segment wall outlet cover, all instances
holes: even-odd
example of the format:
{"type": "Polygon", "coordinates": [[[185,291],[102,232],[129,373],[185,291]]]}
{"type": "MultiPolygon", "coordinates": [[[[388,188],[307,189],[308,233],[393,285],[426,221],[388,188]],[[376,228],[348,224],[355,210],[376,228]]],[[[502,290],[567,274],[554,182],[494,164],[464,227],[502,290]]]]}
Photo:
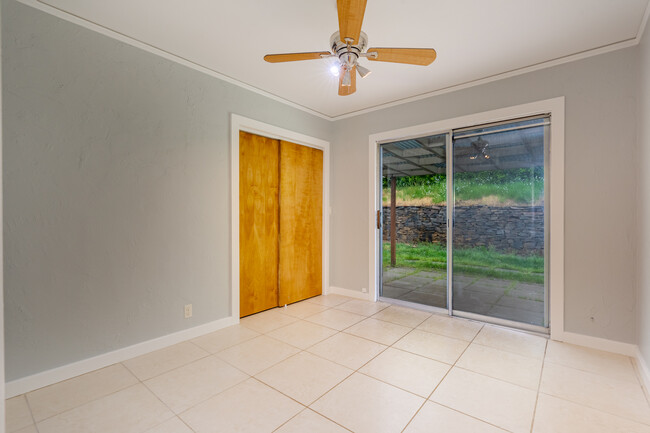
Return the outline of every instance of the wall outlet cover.
{"type": "Polygon", "coordinates": [[[192,312],[192,304],[188,304],[184,306],[184,316],[187,320],[187,318],[191,318],[193,313],[192,312]]]}

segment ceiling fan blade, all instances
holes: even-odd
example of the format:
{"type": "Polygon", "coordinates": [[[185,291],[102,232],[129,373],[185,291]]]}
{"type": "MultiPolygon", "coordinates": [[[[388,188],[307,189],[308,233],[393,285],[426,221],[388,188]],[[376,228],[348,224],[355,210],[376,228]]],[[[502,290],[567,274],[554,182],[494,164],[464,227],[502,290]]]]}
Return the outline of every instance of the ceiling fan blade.
{"type": "Polygon", "coordinates": [[[326,50],[321,52],[294,53],[276,54],[270,54],[264,56],[264,60],[271,63],[288,62],[293,61],[297,61],[319,59],[323,56],[329,56],[332,54],[326,50]]]}
{"type": "Polygon", "coordinates": [[[337,0],[337,4],[340,36],[341,41],[346,42],[346,38],[351,39],[352,41],[351,45],[354,45],[358,43],[366,6],[367,0],[337,0]]]}
{"type": "Polygon", "coordinates": [[[346,96],[355,93],[356,89],[356,66],[349,70],[351,82],[349,86],[343,86],[344,71],[345,73],[343,66],[342,66],[339,73],[339,89],[338,94],[341,96],[346,96]]]}
{"type": "Polygon", "coordinates": [[[426,66],[430,64],[435,60],[437,55],[435,49],[425,48],[368,48],[367,54],[377,53],[377,56],[367,56],[368,60],[409,64],[426,66]]]}

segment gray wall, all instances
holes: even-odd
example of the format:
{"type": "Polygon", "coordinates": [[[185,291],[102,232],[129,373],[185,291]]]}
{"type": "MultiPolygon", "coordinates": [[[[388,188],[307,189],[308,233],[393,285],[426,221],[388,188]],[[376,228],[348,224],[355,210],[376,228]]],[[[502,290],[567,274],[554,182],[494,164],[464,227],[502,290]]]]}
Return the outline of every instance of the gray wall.
{"type": "Polygon", "coordinates": [[[646,28],[642,42],[639,47],[640,67],[639,71],[638,140],[639,147],[638,164],[638,176],[639,182],[637,192],[638,211],[637,215],[638,231],[637,291],[638,295],[638,344],[646,362],[650,362],[650,28],[646,28]]]}
{"type": "Polygon", "coordinates": [[[636,134],[637,48],[630,48],[414,102],[336,122],[336,134],[333,147],[331,193],[333,210],[331,222],[331,285],[355,290],[368,286],[368,135],[373,133],[561,96],[566,96],[565,171],[565,330],[625,342],[636,342],[635,293],[636,183],[635,162],[636,134]]]}
{"type": "Polygon", "coordinates": [[[5,323],[7,380],[11,380],[228,316],[230,305],[230,207],[229,132],[230,112],[317,137],[330,140],[331,123],[170,61],[12,1],[2,1],[4,141],[5,323]],[[183,304],[193,303],[194,317],[183,320],[183,304]]]}
{"type": "MultiPolygon", "coordinates": [[[[231,112],[332,141],[331,285],[356,290],[368,286],[367,143],[369,134],[558,96],[566,96],[566,330],[626,342],[635,342],[637,324],[647,359],[650,348],[650,322],[635,318],[635,284],[638,278],[641,312],[650,313],[650,272],[642,268],[650,257],[650,228],[642,222],[638,277],[635,262],[636,222],[650,219],[650,174],[635,171],[639,48],[632,48],[331,123],[9,0],[2,0],[3,55],[5,319],[7,377],[8,381],[227,316],[229,312],[229,187],[229,116],[231,112]],[[194,318],[182,319],[182,305],[193,302],[194,318]],[[643,177],[637,196],[636,175],[643,177]],[[636,198],[644,203],[637,215],[636,198]]],[[[643,45],[642,99],[638,117],[645,123],[650,114],[648,35],[643,45]]],[[[641,157],[650,164],[650,130],[643,124],[641,157]]]]}

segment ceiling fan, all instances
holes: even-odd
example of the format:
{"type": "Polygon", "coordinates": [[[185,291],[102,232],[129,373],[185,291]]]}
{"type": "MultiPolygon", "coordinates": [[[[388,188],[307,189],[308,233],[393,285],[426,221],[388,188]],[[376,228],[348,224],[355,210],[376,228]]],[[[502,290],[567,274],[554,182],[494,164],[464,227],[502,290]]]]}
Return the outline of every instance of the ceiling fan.
{"type": "Polygon", "coordinates": [[[360,57],[364,57],[372,61],[379,61],[427,66],[436,59],[436,50],[429,48],[370,48],[365,51],[368,39],[365,33],[361,31],[367,0],[337,0],[339,31],[334,33],[330,39],[331,51],[277,54],[270,54],[263,57],[267,62],[274,63],[337,57],[340,64],[337,70],[339,78],[339,87],[338,94],[342,96],[353,94],[356,90],[356,71],[363,78],[372,72],[357,62],[360,57]]]}

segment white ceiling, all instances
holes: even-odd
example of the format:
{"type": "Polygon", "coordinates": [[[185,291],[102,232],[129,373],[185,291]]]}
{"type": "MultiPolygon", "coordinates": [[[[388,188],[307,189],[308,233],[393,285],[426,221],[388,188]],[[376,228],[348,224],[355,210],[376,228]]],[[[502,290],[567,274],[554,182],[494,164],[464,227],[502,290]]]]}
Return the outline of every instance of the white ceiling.
{"type": "Polygon", "coordinates": [[[431,47],[438,51],[438,59],[428,67],[372,62],[362,59],[361,63],[374,72],[366,78],[357,80],[357,92],[350,96],[337,96],[338,79],[329,74],[328,59],[276,64],[263,62],[263,54],[328,50],[329,38],[338,28],[336,0],[137,0],[41,0],[41,2],[112,30],[329,117],[334,117],[459,85],[606,46],[632,40],[638,36],[649,0],[368,0],[363,26],[371,47],[431,47]]]}

